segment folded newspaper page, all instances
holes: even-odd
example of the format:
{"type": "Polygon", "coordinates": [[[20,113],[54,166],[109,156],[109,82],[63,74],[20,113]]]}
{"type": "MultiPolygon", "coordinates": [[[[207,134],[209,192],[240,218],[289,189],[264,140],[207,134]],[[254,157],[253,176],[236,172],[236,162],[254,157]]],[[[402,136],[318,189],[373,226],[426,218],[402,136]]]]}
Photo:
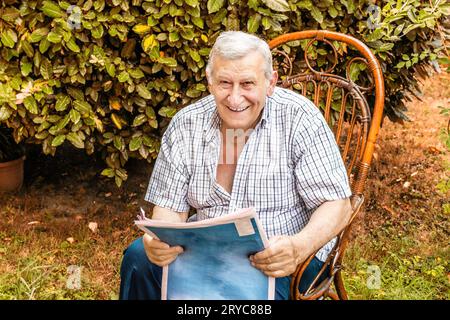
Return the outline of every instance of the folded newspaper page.
{"type": "Polygon", "coordinates": [[[184,248],[184,252],[178,256],[176,260],[169,265],[163,268],[161,294],[162,300],[273,300],[275,292],[275,279],[267,276],[250,264],[249,256],[264,249],[268,244],[267,238],[254,209],[250,208],[230,214],[210,219],[192,222],[176,223],[147,219],[143,214],[134,222],[139,228],[150,235],[172,246],[180,245],[184,248]]]}

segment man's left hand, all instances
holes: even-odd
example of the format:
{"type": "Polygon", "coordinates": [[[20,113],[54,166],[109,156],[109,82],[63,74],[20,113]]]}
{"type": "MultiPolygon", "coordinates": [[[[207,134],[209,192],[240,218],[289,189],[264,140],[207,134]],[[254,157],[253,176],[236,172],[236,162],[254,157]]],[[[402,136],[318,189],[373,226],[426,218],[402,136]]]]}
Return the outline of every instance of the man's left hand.
{"type": "Polygon", "coordinates": [[[288,276],[295,272],[298,264],[304,261],[306,257],[301,257],[303,256],[296,246],[291,236],[275,236],[269,239],[269,247],[262,251],[257,253],[250,257],[251,264],[268,276],[275,277],[281,277],[288,276]]]}

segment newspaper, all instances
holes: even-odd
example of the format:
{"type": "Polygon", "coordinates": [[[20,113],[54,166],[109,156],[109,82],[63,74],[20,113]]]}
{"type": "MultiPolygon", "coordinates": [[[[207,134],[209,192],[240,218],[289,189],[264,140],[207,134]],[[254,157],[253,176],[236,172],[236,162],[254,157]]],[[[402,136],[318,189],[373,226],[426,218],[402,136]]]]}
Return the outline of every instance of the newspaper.
{"type": "Polygon", "coordinates": [[[173,246],[179,245],[184,248],[184,252],[178,256],[176,260],[169,265],[163,268],[161,291],[161,300],[273,300],[275,292],[275,278],[267,276],[250,264],[249,256],[266,248],[268,244],[267,237],[253,208],[239,210],[238,212],[210,219],[192,222],[178,223],[147,219],[143,212],[135,222],[138,227],[149,235],[173,246]]]}

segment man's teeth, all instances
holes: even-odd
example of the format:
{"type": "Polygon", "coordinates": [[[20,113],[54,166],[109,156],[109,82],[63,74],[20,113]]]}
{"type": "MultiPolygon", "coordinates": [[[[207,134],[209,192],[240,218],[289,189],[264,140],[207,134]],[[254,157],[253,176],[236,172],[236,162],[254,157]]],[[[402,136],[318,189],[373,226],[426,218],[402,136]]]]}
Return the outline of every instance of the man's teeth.
{"type": "Polygon", "coordinates": [[[227,107],[231,110],[237,112],[243,111],[249,107],[247,106],[247,107],[239,108],[235,108],[227,107]]]}

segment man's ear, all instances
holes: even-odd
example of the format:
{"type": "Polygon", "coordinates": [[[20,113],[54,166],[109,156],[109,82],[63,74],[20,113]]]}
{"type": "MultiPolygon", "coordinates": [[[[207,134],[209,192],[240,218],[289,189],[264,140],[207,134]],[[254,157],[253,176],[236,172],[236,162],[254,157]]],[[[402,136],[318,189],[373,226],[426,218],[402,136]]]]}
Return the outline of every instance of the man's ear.
{"type": "Polygon", "coordinates": [[[273,77],[269,80],[269,84],[267,92],[267,96],[271,96],[273,94],[275,87],[277,83],[278,78],[278,74],[277,71],[273,71],[272,76],[273,77]]]}
{"type": "Polygon", "coordinates": [[[211,80],[212,80],[208,72],[205,73],[205,74],[207,81],[207,87],[210,93],[212,93],[211,88],[211,80]]]}

